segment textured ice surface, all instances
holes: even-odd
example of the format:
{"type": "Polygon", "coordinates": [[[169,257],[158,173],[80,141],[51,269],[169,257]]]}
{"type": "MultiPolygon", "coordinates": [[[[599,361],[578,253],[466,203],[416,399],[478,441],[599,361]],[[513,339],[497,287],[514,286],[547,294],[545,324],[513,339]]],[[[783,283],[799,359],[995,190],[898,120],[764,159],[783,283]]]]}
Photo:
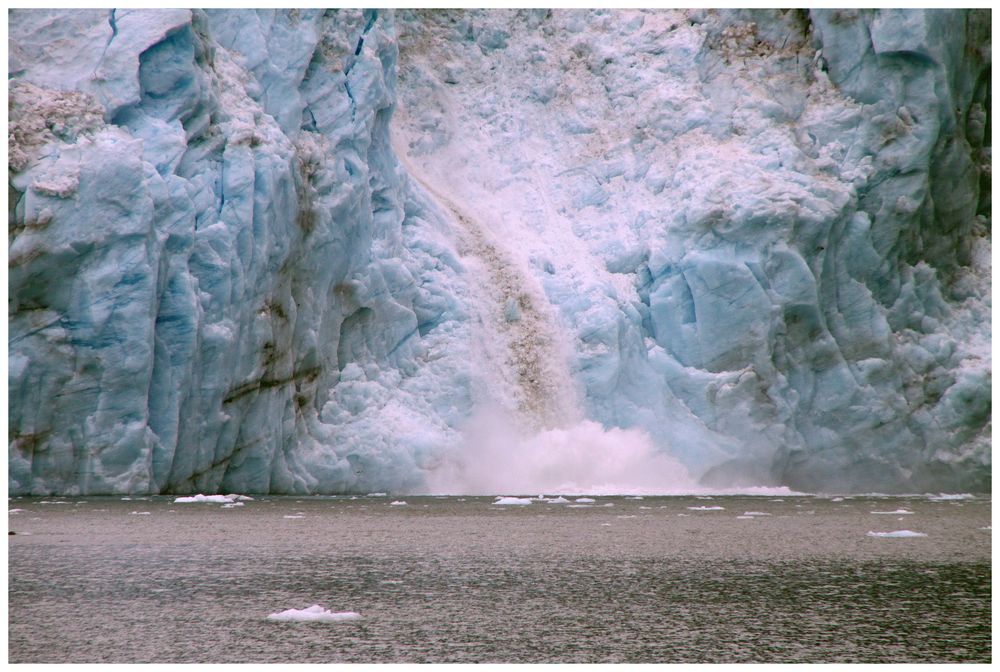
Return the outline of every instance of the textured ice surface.
{"type": "Polygon", "coordinates": [[[989,11],[566,11],[120,10],[13,10],[9,15],[9,487],[12,494],[274,492],[667,492],[769,486],[811,491],[975,491],[988,489],[990,464],[989,11]]]}
{"type": "Polygon", "coordinates": [[[266,619],[274,621],[324,622],[336,622],[356,620],[360,619],[361,615],[355,612],[348,611],[344,612],[334,612],[325,609],[318,605],[313,605],[307,608],[299,610],[293,608],[280,612],[269,614],[266,619]]]}

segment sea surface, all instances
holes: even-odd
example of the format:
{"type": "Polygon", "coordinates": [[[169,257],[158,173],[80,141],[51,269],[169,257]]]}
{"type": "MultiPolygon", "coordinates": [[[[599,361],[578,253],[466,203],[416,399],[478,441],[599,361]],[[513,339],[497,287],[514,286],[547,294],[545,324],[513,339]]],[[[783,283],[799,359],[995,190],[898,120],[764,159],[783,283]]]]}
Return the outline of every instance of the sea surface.
{"type": "Polygon", "coordinates": [[[173,498],[14,498],[9,501],[9,659],[10,663],[491,662],[862,662],[869,663],[991,661],[991,500],[987,497],[936,501],[926,497],[594,497],[594,503],[495,505],[492,497],[260,497],[229,508],[213,503],[174,503],[173,498]],[[333,611],[357,611],[360,620],[331,623],[272,622],[268,614],[317,604],[333,611]],[[926,537],[884,538],[867,534],[904,530],[924,533],[926,537]]]}

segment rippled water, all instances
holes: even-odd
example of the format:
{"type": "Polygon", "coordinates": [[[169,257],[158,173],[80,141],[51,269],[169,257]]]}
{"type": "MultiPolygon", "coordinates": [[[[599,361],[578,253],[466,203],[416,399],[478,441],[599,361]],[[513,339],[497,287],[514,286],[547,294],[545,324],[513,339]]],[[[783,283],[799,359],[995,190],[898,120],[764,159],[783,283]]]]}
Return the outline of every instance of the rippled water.
{"type": "Polygon", "coordinates": [[[406,497],[407,506],[391,506],[388,498],[261,498],[227,510],[216,504],[179,504],[160,499],[61,498],[11,500],[9,551],[9,662],[828,662],[988,662],[991,658],[990,500],[931,501],[926,498],[715,497],[603,498],[586,509],[537,502],[523,507],[491,505],[492,498],[406,497]],[[266,621],[267,614],[317,604],[334,611],[357,611],[363,619],[339,623],[283,623],[266,621]],[[867,532],[905,529],[927,533],[923,538],[873,538],[867,532]],[[872,514],[903,508],[914,514],[872,514]],[[723,510],[692,510],[700,506],[722,506],[723,510]]]}

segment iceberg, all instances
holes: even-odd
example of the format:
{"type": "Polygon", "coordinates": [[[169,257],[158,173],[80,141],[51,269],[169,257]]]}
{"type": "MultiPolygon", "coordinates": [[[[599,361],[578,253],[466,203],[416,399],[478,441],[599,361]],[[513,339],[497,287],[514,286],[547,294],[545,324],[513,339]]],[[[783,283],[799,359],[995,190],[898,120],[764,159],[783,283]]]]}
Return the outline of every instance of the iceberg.
{"type": "Polygon", "coordinates": [[[533,501],[529,498],[507,497],[499,497],[492,503],[495,505],[510,505],[519,506],[530,505],[533,501]]]}
{"type": "Polygon", "coordinates": [[[298,610],[294,608],[268,615],[267,620],[273,621],[296,622],[341,622],[358,620],[362,618],[360,614],[351,611],[339,612],[333,612],[323,608],[319,605],[313,605],[304,609],[298,610]]]}
{"type": "Polygon", "coordinates": [[[924,537],[929,536],[925,533],[918,532],[907,530],[898,530],[900,531],[882,532],[877,532],[869,531],[866,536],[884,538],[911,538],[924,537]]]}
{"type": "Polygon", "coordinates": [[[11,495],[165,494],[213,498],[227,492],[287,494],[495,494],[503,491],[646,495],[781,489],[785,492],[989,492],[991,483],[990,10],[369,10],[315,9],[14,9],[9,12],[8,488],[11,495]]]}

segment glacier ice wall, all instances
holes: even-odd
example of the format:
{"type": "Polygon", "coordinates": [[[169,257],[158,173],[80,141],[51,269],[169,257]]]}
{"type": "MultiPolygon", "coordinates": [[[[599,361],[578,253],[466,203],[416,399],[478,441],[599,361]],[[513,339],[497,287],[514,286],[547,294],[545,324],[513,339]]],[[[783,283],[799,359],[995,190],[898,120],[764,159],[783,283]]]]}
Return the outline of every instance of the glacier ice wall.
{"type": "Polygon", "coordinates": [[[640,431],[707,483],[779,483],[806,490],[986,489],[990,463],[989,228],[989,13],[956,11],[680,12],[436,12],[119,10],[13,10],[9,16],[9,484],[12,494],[231,491],[291,493],[421,489],[428,474],[469,445],[462,434],[476,409],[492,403],[547,428],[565,419],[640,431]]]}
{"type": "Polygon", "coordinates": [[[704,480],[716,484],[782,483],[804,490],[910,490],[988,487],[990,461],[989,12],[887,11],[539,11],[524,12],[400,13],[400,109],[395,116],[397,145],[413,170],[485,213],[545,289],[573,340],[575,378],[583,383],[586,414],[608,426],[642,428],[704,480]]]}
{"type": "Polygon", "coordinates": [[[9,341],[10,491],[75,493],[188,491],[323,492],[418,484],[433,422],[444,431],[469,404],[455,350],[419,366],[436,339],[462,330],[455,289],[442,289],[461,266],[417,202],[405,202],[402,175],[389,147],[387,123],[395,97],[396,48],[391,17],[367,11],[111,11],[14,11],[10,18],[11,191],[9,341]]]}

